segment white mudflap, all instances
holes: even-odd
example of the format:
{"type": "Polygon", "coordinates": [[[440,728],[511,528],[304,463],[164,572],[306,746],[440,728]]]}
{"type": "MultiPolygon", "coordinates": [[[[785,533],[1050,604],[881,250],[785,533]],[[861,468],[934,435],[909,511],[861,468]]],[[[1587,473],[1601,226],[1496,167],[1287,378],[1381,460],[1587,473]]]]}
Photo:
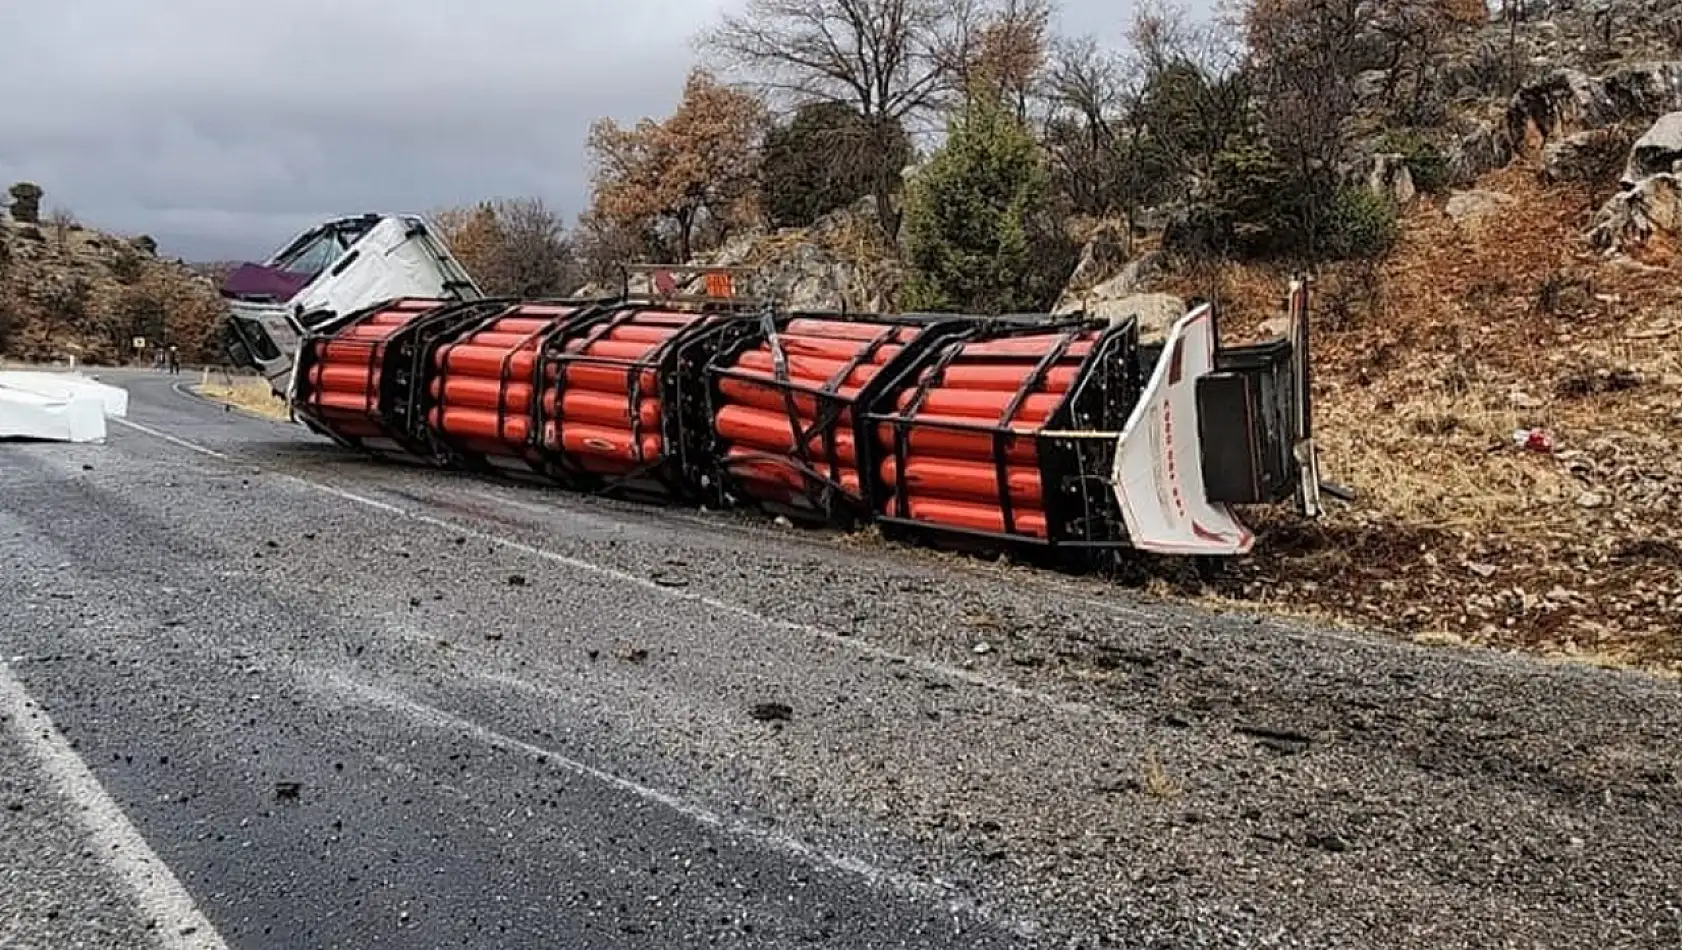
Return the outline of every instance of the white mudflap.
{"type": "Polygon", "coordinates": [[[1208,502],[1202,475],[1202,463],[1197,421],[1196,380],[1214,369],[1216,342],[1211,308],[1204,304],[1181,318],[1169,330],[1162,353],[1134,411],[1120,437],[1112,475],[1114,489],[1134,548],[1157,553],[1191,555],[1243,555],[1250,551],[1255,537],[1226,504],[1208,502]]]}
{"type": "Polygon", "coordinates": [[[0,371],[0,438],[19,438],[69,442],[100,442],[107,435],[106,418],[126,416],[128,392],[73,373],[21,371],[0,371]]]}

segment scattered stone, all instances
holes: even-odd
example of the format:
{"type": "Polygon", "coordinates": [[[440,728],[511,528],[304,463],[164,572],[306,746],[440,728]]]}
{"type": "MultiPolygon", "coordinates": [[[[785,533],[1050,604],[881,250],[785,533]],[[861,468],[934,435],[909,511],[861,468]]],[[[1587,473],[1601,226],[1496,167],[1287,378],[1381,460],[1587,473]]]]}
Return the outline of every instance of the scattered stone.
{"type": "Polygon", "coordinates": [[[763,702],[753,705],[749,710],[749,714],[754,720],[767,722],[774,721],[788,721],[792,719],[793,708],[787,704],[779,702],[763,702]]]}
{"type": "Polygon", "coordinates": [[[1443,208],[1445,214],[1456,223],[1467,226],[1475,226],[1492,217],[1516,208],[1519,200],[1506,193],[1483,189],[1470,189],[1451,193],[1443,208]]]}

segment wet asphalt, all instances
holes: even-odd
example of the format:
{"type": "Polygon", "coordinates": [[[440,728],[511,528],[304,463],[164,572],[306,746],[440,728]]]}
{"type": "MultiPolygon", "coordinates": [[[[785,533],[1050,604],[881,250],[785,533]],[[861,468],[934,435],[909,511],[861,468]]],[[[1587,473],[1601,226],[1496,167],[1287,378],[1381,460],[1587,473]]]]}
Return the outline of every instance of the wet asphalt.
{"type": "MultiPolygon", "coordinates": [[[[1675,682],[1491,654],[1441,651],[1160,603],[1110,584],[775,527],[761,518],[630,505],[361,459],[301,430],[208,405],[160,374],[111,373],[133,402],[106,445],[0,444],[0,654],[231,947],[1653,947],[1682,945],[1682,698],[1675,682]]],[[[117,947],[161,939],[78,838],[75,810],[9,733],[0,763],[1,858],[0,945],[117,947]]]]}

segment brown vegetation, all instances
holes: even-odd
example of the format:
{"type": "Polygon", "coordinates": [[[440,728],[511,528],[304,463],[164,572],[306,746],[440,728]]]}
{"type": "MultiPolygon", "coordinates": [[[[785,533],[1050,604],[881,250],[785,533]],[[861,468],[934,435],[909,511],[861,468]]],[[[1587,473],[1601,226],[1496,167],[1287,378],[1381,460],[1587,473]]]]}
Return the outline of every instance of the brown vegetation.
{"type": "Polygon", "coordinates": [[[55,361],[75,357],[79,362],[95,364],[145,360],[161,346],[175,345],[188,362],[213,362],[222,359],[219,333],[223,308],[212,284],[179,262],[159,259],[150,237],[123,238],[83,227],[69,210],[57,207],[41,222],[37,211],[43,190],[28,182],[12,186],[11,222],[0,221],[0,353],[25,361],[55,361]],[[148,351],[139,353],[132,348],[136,337],[146,340],[148,351]]]}
{"type": "MultiPolygon", "coordinates": [[[[1523,210],[1471,228],[1448,219],[1437,204],[1424,203],[1409,212],[1395,254],[1375,268],[1331,267],[1319,279],[1316,399],[1325,475],[1360,492],[1359,501],[1312,526],[1252,512],[1265,522],[1255,559],[1237,566],[1217,587],[1227,597],[1300,608],[1413,635],[1682,669],[1682,584],[1675,567],[1682,552],[1682,349],[1682,293],[1670,278],[1674,249],[1652,248],[1643,261],[1603,264],[1583,246],[1581,218],[1597,196],[1581,186],[1544,186],[1533,168],[1517,166],[1492,174],[1480,184],[1516,196],[1523,210]],[[1544,432],[1551,448],[1514,439],[1520,430],[1544,432]]],[[[1184,291],[1219,294],[1232,333],[1255,332],[1283,275],[1272,268],[1227,264],[1175,278],[1184,291]]]]}

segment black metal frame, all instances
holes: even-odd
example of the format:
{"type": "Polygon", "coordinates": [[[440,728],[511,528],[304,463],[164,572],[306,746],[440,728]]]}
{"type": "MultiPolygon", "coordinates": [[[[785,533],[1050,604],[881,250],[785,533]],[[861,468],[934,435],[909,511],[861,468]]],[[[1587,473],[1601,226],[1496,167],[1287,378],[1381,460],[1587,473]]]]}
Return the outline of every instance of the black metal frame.
{"type": "Polygon", "coordinates": [[[943,348],[932,364],[925,360],[907,367],[877,395],[876,405],[864,415],[872,431],[884,426],[892,433],[893,457],[900,473],[904,471],[910,431],[919,427],[991,435],[1004,532],[991,532],[945,525],[886,513],[890,499],[900,512],[907,511],[908,489],[902,476],[891,490],[881,480],[874,436],[869,438],[875,519],[880,524],[914,534],[976,544],[1002,546],[1039,555],[1054,552],[1075,561],[1088,559],[1096,552],[1128,547],[1127,532],[1110,483],[1118,439],[1141,394],[1136,320],[1113,323],[1099,317],[1039,321],[1007,318],[982,321],[942,343],[943,348]],[[1063,339],[1041,358],[1011,401],[1004,419],[1012,416],[1078,334],[1099,331],[1065,397],[1038,430],[1032,433],[1016,433],[1011,427],[981,422],[970,424],[922,421],[914,415],[929,391],[967,344],[1049,333],[1062,333],[1063,339]],[[1017,533],[1008,483],[1008,452],[1018,439],[1035,443],[1047,529],[1045,538],[1017,533]],[[918,393],[903,412],[895,404],[907,389],[918,393]],[[921,382],[913,378],[931,370],[921,382]]]}
{"type": "Polygon", "coordinates": [[[1308,300],[1305,285],[1301,302],[1286,296],[1292,335],[1239,346],[1222,346],[1217,332],[1213,373],[1199,381],[1199,438],[1204,442],[1205,481],[1213,485],[1211,466],[1221,451],[1231,452],[1231,443],[1215,446],[1210,440],[1230,440],[1236,430],[1243,433],[1243,449],[1251,479],[1245,490],[1229,500],[1235,503],[1276,503],[1301,492],[1302,460],[1297,457],[1300,445],[1312,452],[1312,410],[1310,388],[1308,300]],[[1222,418],[1213,413],[1214,398],[1204,396],[1205,391],[1223,385],[1241,385],[1245,410],[1243,419],[1222,418]],[[1207,398],[1211,412],[1204,411],[1207,398]]]}
{"type": "Polygon", "coordinates": [[[379,340],[340,340],[340,333],[416,297],[392,297],[348,314],[328,332],[308,331],[301,338],[294,370],[300,389],[293,399],[294,413],[313,429],[347,447],[378,457],[444,464],[423,414],[417,417],[413,411],[418,392],[424,391],[427,375],[424,364],[417,361],[417,345],[423,340],[445,331],[467,315],[462,312],[478,303],[444,303],[418,312],[411,320],[379,340]],[[312,404],[310,394],[320,392],[308,383],[311,370],[320,363],[321,348],[331,345],[366,347],[369,376],[378,371],[378,383],[364,400],[364,416],[382,430],[382,434],[401,448],[395,453],[366,443],[365,437],[347,435],[322,413],[318,402],[312,404]]]}
{"type": "Polygon", "coordinates": [[[848,527],[873,519],[871,479],[875,456],[863,410],[874,405],[883,388],[899,378],[907,367],[921,362],[930,347],[969,327],[965,318],[939,313],[868,314],[840,311],[765,311],[761,314],[753,333],[741,336],[719,351],[705,369],[706,416],[713,438],[707,449],[717,478],[728,500],[795,518],[848,527]],[[737,456],[737,462],[770,462],[789,467],[802,476],[807,509],[794,508],[758,497],[730,472],[734,464],[720,451],[724,440],[717,435],[715,419],[726,402],[718,384],[731,378],[781,390],[792,441],[790,453],[759,453],[737,456]],[[885,330],[875,338],[858,340],[863,345],[835,376],[820,388],[790,380],[779,335],[794,321],[807,319],[882,325],[885,330]],[[851,399],[836,392],[847,378],[904,327],[920,327],[924,331],[909,339],[851,399]],[[838,479],[837,436],[841,413],[851,409],[851,426],[862,495],[851,495],[838,479]],[[747,373],[733,366],[749,348],[771,341],[774,379],[747,373]],[[819,469],[807,450],[813,438],[820,438],[830,461],[827,473],[819,469]],[[803,427],[796,401],[799,396],[810,397],[817,407],[810,427],[803,427]]]}
{"type": "Polygon", "coordinates": [[[754,316],[741,312],[752,303],[731,298],[685,299],[684,304],[706,304],[697,310],[671,306],[672,297],[639,295],[622,298],[601,307],[545,340],[534,368],[555,392],[557,408],[566,391],[567,367],[579,365],[605,366],[625,371],[627,384],[625,397],[631,423],[632,443],[640,459],[643,432],[638,407],[646,394],[641,386],[643,374],[653,372],[660,392],[662,454],[617,477],[589,471],[561,447],[566,420],[546,414],[541,399],[534,400],[534,432],[539,434],[538,450],[548,476],[570,490],[656,503],[717,501],[706,463],[711,442],[710,422],[695,409],[704,402],[690,393],[713,351],[744,332],[754,316]],[[647,311],[695,314],[696,320],[634,361],[583,353],[589,345],[647,311]],[[553,444],[545,444],[540,436],[552,423],[556,429],[553,444]],[[567,352],[568,344],[583,339],[579,352],[567,352]]]}
{"type": "MultiPolygon", "coordinates": [[[[534,476],[551,477],[542,449],[542,401],[545,386],[542,354],[549,339],[566,333],[574,324],[593,318],[602,308],[602,301],[584,298],[488,298],[462,306],[473,310],[474,318],[454,327],[449,334],[436,336],[418,355],[425,369],[425,380],[450,378],[440,364],[447,356],[449,348],[461,344],[467,336],[487,328],[525,306],[569,307],[574,312],[553,318],[547,326],[531,332],[503,356],[498,378],[499,388],[497,406],[498,440],[512,448],[518,444],[523,451],[509,457],[523,463],[534,476]],[[526,438],[519,444],[505,436],[508,417],[504,402],[508,385],[516,380],[513,365],[515,357],[531,342],[540,342],[534,351],[531,372],[532,397],[526,411],[528,427],[526,438]]],[[[450,460],[475,473],[514,476],[517,472],[494,462],[492,455],[469,448],[462,441],[428,422],[433,411],[443,405],[426,384],[421,389],[418,417],[450,460]]]]}

